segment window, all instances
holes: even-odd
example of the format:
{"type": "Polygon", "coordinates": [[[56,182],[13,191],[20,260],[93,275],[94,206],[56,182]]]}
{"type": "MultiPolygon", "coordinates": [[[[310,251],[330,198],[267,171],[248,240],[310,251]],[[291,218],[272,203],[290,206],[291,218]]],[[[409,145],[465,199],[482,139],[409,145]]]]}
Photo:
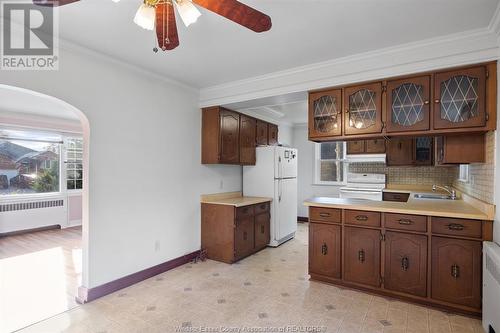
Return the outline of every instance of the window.
{"type": "Polygon", "coordinates": [[[67,190],[78,190],[82,189],[83,181],[83,138],[68,138],[65,140],[66,160],[66,176],[67,190]]]}
{"type": "Polygon", "coordinates": [[[461,182],[467,183],[469,180],[469,165],[467,164],[463,164],[459,166],[459,176],[458,180],[461,182]]]}
{"type": "Polygon", "coordinates": [[[0,195],[12,195],[46,193],[60,192],[60,162],[61,144],[60,139],[45,135],[41,133],[0,130],[0,195]]]}
{"type": "Polygon", "coordinates": [[[347,164],[345,160],[346,145],[345,142],[327,142],[323,143],[317,143],[315,149],[315,184],[326,185],[340,185],[345,183],[347,168],[347,164]]]}

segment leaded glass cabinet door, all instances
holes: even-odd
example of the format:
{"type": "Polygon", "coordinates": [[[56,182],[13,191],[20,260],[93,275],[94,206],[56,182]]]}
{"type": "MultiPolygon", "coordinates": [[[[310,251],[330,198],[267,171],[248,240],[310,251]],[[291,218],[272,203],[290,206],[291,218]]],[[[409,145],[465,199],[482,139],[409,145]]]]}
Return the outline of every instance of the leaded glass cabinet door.
{"type": "Polygon", "coordinates": [[[344,125],[346,135],[381,133],[383,128],[382,121],[381,101],[382,85],[381,83],[374,83],[365,85],[350,87],[344,89],[345,117],[344,125]]]}
{"type": "Polygon", "coordinates": [[[420,77],[410,78],[401,80],[389,81],[387,85],[387,132],[392,132],[420,131],[429,130],[430,126],[430,76],[422,76],[420,77]]]}
{"type": "Polygon", "coordinates": [[[342,133],[342,121],[341,90],[338,89],[331,90],[322,92],[310,93],[309,98],[309,137],[312,138],[328,137],[333,136],[340,136],[342,133]]]}
{"type": "Polygon", "coordinates": [[[486,125],[486,114],[485,103],[486,91],[485,93],[486,69],[483,67],[472,68],[447,72],[439,73],[435,75],[434,128],[438,129],[449,128],[479,127],[486,125]]]}

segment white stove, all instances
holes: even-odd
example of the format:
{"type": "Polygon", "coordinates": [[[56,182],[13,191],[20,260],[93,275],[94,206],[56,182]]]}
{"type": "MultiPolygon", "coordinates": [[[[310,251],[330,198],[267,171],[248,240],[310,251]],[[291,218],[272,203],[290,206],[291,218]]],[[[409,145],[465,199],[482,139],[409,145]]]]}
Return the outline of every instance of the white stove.
{"type": "Polygon", "coordinates": [[[352,173],[348,173],[347,178],[347,186],[340,188],[340,198],[349,198],[364,199],[378,201],[382,201],[382,192],[386,185],[386,174],[372,174],[352,173]]]}

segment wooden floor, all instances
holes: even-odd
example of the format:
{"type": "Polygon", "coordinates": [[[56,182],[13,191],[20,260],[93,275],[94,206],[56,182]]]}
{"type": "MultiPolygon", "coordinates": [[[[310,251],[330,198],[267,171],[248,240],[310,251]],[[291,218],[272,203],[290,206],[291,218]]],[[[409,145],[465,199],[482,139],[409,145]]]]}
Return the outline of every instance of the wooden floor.
{"type": "Polygon", "coordinates": [[[81,285],[82,258],[81,245],[81,226],[72,228],[48,230],[0,238],[0,318],[9,318],[8,323],[2,324],[0,319],[0,332],[9,331],[20,328],[77,306],[75,299],[78,286],[81,285]]]}

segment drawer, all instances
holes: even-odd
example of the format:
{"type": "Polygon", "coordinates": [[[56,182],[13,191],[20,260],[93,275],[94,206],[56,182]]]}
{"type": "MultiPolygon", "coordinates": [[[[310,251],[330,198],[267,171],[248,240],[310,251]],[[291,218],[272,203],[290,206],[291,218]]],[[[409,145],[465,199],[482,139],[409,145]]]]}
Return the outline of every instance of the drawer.
{"type": "Polygon", "coordinates": [[[421,232],[427,232],[427,216],[411,215],[405,214],[385,213],[385,227],[393,229],[414,231],[421,232]]]}
{"type": "Polygon", "coordinates": [[[268,202],[263,202],[265,203],[261,203],[254,205],[255,216],[256,215],[263,213],[268,212],[270,208],[270,203],[268,202]]]}
{"type": "Polygon", "coordinates": [[[384,192],[383,195],[383,201],[405,202],[407,202],[410,194],[408,193],[404,193],[388,192],[384,192]]]}
{"type": "Polygon", "coordinates": [[[350,210],[345,210],[345,223],[353,225],[359,225],[375,227],[381,227],[381,213],[377,212],[366,211],[350,210]]]}
{"type": "Polygon", "coordinates": [[[432,217],[432,233],[448,235],[469,237],[478,238],[482,238],[482,222],[478,220],[456,219],[454,218],[432,217]]]}
{"type": "Polygon", "coordinates": [[[239,219],[252,216],[254,215],[254,206],[250,205],[249,206],[245,206],[236,208],[236,219],[239,219]]]}
{"type": "Polygon", "coordinates": [[[341,223],[341,210],[339,209],[329,208],[311,207],[309,211],[309,217],[311,221],[316,221],[334,223],[341,223]]]}

